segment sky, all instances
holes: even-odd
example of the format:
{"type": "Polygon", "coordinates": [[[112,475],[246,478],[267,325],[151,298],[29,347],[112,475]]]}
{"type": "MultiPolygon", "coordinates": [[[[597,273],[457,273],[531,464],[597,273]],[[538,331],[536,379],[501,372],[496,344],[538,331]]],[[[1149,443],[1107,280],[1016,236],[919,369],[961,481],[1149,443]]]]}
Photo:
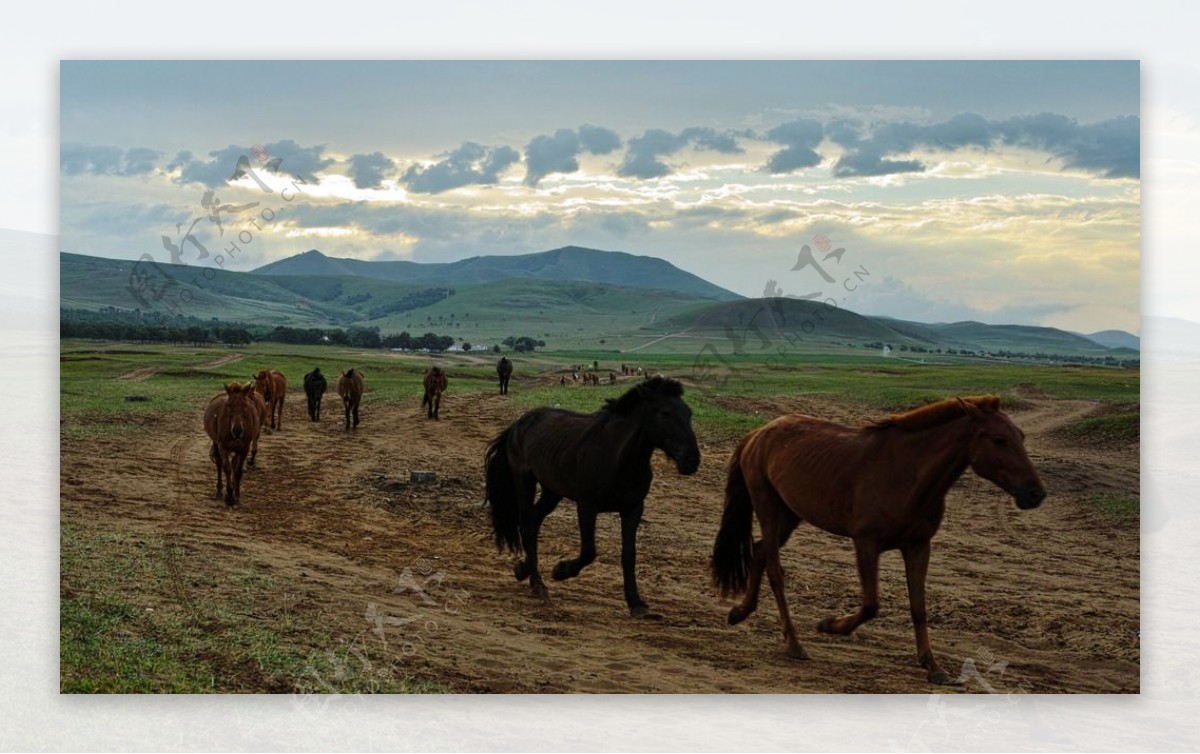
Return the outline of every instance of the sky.
{"type": "Polygon", "coordinates": [[[1137,61],[1041,62],[109,62],[73,61],[60,64],[60,242],[62,251],[136,260],[143,255],[244,271],[315,247],[330,256],[445,262],[483,254],[527,253],[572,245],[657,256],[742,295],[818,295],[852,311],[933,322],[966,320],[1045,325],[1085,332],[1116,328],[1138,333],[1140,266],[1140,73],[1137,61]],[[868,272],[851,291],[842,281],[861,269],[868,272]],[[799,262],[806,244],[816,265],[799,262]]]}

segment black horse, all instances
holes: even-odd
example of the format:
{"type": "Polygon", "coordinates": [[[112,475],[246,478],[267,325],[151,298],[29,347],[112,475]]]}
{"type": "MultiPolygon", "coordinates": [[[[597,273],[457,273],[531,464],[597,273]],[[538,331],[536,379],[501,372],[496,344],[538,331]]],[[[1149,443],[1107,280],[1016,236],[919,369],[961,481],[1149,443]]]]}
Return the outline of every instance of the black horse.
{"type": "Polygon", "coordinates": [[[510,379],[513,369],[512,362],[503,356],[496,367],[499,380],[500,390],[500,394],[507,394],[510,379]]]}
{"type": "Polygon", "coordinates": [[[552,408],[537,408],[526,413],[491,442],[486,453],[486,490],[497,548],[526,556],[514,569],[517,580],[529,578],[533,593],[545,599],[549,595],[538,569],[537,540],[542,521],[564,497],[576,501],[581,537],[579,558],[560,561],[551,572],[555,581],[572,578],[595,559],[595,525],[598,512],[618,512],[621,518],[624,595],[632,616],[650,616],[649,608],[639,595],[635,578],[636,534],[652,478],[651,455],[660,448],[685,476],[696,472],[701,457],[691,423],[691,410],[682,399],[683,389],[679,382],[658,376],[635,387],[590,415],[552,408]],[[535,504],[535,487],[541,485],[541,495],[535,504]]]}
{"type": "Polygon", "coordinates": [[[314,368],[314,370],[304,376],[304,387],[307,398],[309,420],[314,422],[319,421],[321,404],[323,395],[327,388],[327,381],[318,368],[314,368]]]}

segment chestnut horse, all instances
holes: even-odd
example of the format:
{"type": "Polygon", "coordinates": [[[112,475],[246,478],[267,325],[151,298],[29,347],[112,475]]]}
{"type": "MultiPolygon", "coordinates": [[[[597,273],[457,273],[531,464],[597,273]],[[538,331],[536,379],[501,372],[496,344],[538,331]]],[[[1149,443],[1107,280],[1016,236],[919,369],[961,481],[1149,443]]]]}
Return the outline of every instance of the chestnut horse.
{"type": "Polygon", "coordinates": [[[509,383],[513,369],[513,363],[505,357],[502,357],[496,367],[499,380],[500,394],[507,394],[509,383]]]}
{"type": "Polygon", "coordinates": [[[624,596],[632,616],[650,616],[649,609],[638,593],[635,574],[636,534],[652,479],[651,457],[656,449],[662,449],[684,475],[694,474],[700,464],[700,453],[691,424],[691,411],[682,399],[683,387],[673,379],[657,378],[633,388],[617,399],[610,399],[598,412],[586,415],[555,408],[538,408],[526,413],[490,442],[486,454],[486,502],[490,505],[494,539],[498,548],[526,555],[514,570],[517,580],[529,579],[533,593],[545,599],[548,593],[538,569],[538,534],[543,520],[564,497],[576,501],[581,540],[579,558],[560,561],[551,572],[555,580],[571,579],[595,559],[595,525],[598,512],[618,512],[621,519],[624,596]],[[541,495],[535,504],[536,486],[541,485],[541,495]]]}
{"type": "Polygon", "coordinates": [[[359,415],[358,411],[362,395],[364,391],[364,378],[361,371],[352,368],[341,373],[336,384],[336,391],[343,399],[345,415],[345,428],[348,432],[351,428],[351,415],[353,415],[353,428],[357,429],[359,422],[359,415]]]}
{"type": "Polygon", "coordinates": [[[822,632],[847,635],[878,613],[878,564],[880,553],[898,548],[903,556],[918,658],[932,684],[952,683],[933,655],[926,623],[925,587],[931,540],[942,522],[947,491],[968,467],[1012,496],[1020,510],[1036,508],[1047,494],[1024,448],[1024,433],[1001,411],[996,396],[948,399],[854,429],[800,414],[782,416],[745,436],[732,456],[727,478],[725,508],[711,559],[713,582],[723,595],[746,593],[744,599],[729,612],[728,622],[736,625],[756,610],[762,575],[766,571],[781,616],[787,655],[798,660],[808,658],[796,637],[787,606],[779,551],[801,520],[853,540],[861,589],[861,608],[851,615],[824,618],[816,628],[822,632]],[[752,518],[758,518],[762,539],[752,540],[752,518]]]}
{"type": "Polygon", "coordinates": [[[282,413],[287,384],[285,376],[278,370],[274,369],[268,370],[263,369],[254,376],[256,387],[266,400],[269,410],[270,426],[272,430],[281,429],[282,413]]]}
{"type": "Polygon", "coordinates": [[[255,387],[253,383],[241,384],[233,381],[226,386],[226,391],[210,400],[204,414],[204,427],[212,442],[211,455],[217,470],[216,498],[221,498],[223,475],[225,479],[225,503],[231,506],[240,501],[240,488],[246,456],[259,433],[261,416],[259,407],[254,400],[255,387]]]}
{"type": "Polygon", "coordinates": [[[327,388],[327,381],[317,367],[311,372],[305,375],[303,383],[307,400],[307,406],[309,418],[313,422],[319,421],[322,398],[327,388]]]}
{"type": "Polygon", "coordinates": [[[439,419],[439,413],[441,396],[447,388],[448,382],[445,372],[439,367],[433,366],[426,371],[423,380],[424,392],[421,407],[428,407],[427,416],[431,419],[439,419]]]}

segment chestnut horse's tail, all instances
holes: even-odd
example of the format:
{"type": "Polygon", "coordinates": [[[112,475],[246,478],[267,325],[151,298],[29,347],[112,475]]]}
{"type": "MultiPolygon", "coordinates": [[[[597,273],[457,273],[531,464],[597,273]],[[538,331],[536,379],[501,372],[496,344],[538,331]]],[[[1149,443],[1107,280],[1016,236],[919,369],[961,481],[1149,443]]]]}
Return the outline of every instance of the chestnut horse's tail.
{"type": "Polygon", "coordinates": [[[490,508],[494,539],[498,549],[519,553],[523,551],[519,520],[519,504],[516,486],[508,457],[508,446],[511,427],[506,429],[489,444],[485,456],[486,478],[486,501],[490,508]]]}
{"type": "Polygon", "coordinates": [[[711,559],[712,582],[723,597],[743,593],[747,587],[753,558],[753,504],[746,484],[741,466],[742,453],[749,440],[749,435],[739,445],[734,453],[728,470],[725,506],[720,527],[715,542],[711,559]]]}

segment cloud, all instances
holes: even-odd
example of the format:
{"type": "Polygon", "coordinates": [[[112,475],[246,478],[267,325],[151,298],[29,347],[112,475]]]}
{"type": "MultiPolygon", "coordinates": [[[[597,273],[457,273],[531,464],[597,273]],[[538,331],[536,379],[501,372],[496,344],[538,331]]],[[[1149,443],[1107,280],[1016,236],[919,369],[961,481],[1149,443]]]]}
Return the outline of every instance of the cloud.
{"type": "Polygon", "coordinates": [[[487,147],[473,142],[464,142],[459,148],[439,156],[444,158],[429,166],[412,165],[404,173],[402,179],[410,191],[422,193],[438,193],[463,186],[475,184],[489,185],[497,183],[501,174],[513,164],[520,161],[520,154],[513,148],[506,146],[487,147]]]}
{"type": "Polygon", "coordinates": [[[695,149],[731,154],[743,152],[736,142],[736,134],[729,132],[718,132],[714,129],[705,127],[691,127],[676,134],[660,129],[649,129],[640,136],[629,139],[625,156],[617,171],[619,176],[645,179],[661,177],[672,173],[672,168],[659,158],[674,154],[690,144],[695,149]]]}
{"type": "Polygon", "coordinates": [[[60,147],[60,171],[67,175],[119,175],[130,176],[146,174],[153,171],[162,153],[152,149],[141,147],[132,148],[127,151],[115,146],[102,146],[73,143],[66,143],[60,147]]]}
{"type": "Polygon", "coordinates": [[[585,124],[578,129],[578,134],[581,145],[586,151],[596,155],[605,155],[611,153],[621,147],[621,139],[615,131],[602,127],[585,124]]]}
{"type": "Polygon", "coordinates": [[[353,180],[356,187],[362,189],[380,187],[384,178],[394,174],[396,165],[394,161],[379,152],[375,152],[371,154],[356,154],[350,157],[348,174],[353,180]]]}
{"type": "Polygon", "coordinates": [[[568,129],[558,129],[553,136],[540,135],[533,138],[525,148],[526,175],[524,181],[527,186],[535,186],[545,176],[551,173],[573,173],[579,170],[578,154],[581,148],[580,140],[575,131],[568,129]]]}
{"type": "Polygon", "coordinates": [[[768,140],[786,145],[784,149],[774,154],[769,160],[766,167],[769,172],[778,174],[818,165],[822,160],[822,156],[815,151],[825,138],[825,131],[820,122],[810,119],[798,119],[778,126],[770,130],[766,136],[768,140]]]}
{"type": "Polygon", "coordinates": [[[306,147],[289,139],[264,145],[261,150],[235,145],[208,152],[208,160],[196,159],[190,151],[180,152],[168,166],[168,170],[178,169],[180,173],[179,181],[183,183],[198,182],[210,188],[216,188],[228,182],[237,172],[239,159],[246,156],[252,168],[287,175],[296,175],[307,181],[316,182],[318,174],[335,163],[335,159],[324,156],[325,144],[306,147]]]}
{"type": "Polygon", "coordinates": [[[1091,124],[1082,124],[1066,116],[1049,113],[992,121],[974,113],[961,113],[941,123],[921,124],[905,121],[885,123],[875,126],[869,136],[864,136],[862,125],[851,121],[836,121],[826,126],[826,136],[846,149],[834,167],[835,175],[841,177],[872,176],[925,171],[926,165],[915,159],[890,159],[919,149],[948,152],[969,148],[990,149],[997,145],[1020,147],[1047,153],[1061,160],[1065,168],[1082,170],[1110,178],[1136,178],[1140,176],[1140,119],[1136,116],[1119,117],[1091,124]]]}
{"type": "Polygon", "coordinates": [[[569,129],[559,129],[552,135],[540,135],[533,138],[525,147],[526,175],[524,181],[527,186],[536,186],[541,179],[552,173],[570,174],[579,171],[578,155],[584,152],[600,155],[608,154],[620,147],[621,141],[617,132],[601,127],[583,125],[576,131],[569,129]]]}

